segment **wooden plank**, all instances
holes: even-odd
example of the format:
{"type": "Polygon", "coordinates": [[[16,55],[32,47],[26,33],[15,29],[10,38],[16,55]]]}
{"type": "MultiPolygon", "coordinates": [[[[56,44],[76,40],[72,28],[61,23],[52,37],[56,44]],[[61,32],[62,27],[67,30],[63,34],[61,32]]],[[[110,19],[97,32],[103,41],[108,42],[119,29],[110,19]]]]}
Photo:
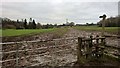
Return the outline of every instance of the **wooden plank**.
{"type": "Polygon", "coordinates": [[[78,41],[77,52],[77,60],[80,64],[81,63],[80,59],[82,54],[81,50],[82,38],[80,37],[78,37],[78,41]]]}

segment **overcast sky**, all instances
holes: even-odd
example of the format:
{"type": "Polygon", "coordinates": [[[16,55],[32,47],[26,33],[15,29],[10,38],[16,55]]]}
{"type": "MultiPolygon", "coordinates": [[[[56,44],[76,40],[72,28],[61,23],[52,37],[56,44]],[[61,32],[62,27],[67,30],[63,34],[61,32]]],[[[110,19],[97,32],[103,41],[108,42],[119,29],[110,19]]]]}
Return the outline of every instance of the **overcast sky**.
{"type": "Polygon", "coordinates": [[[91,2],[87,0],[80,0],[82,1],[76,0],[55,0],[57,1],[53,0],[33,0],[35,1],[31,0],[27,1],[23,0],[2,0],[2,4],[0,5],[2,9],[0,9],[0,17],[5,17],[9,18],[13,20],[21,19],[25,19],[25,18],[29,20],[30,16],[31,17],[37,21],[35,22],[39,22],[43,24],[49,23],[56,24],[54,23],[58,24],[62,24],[65,23],[65,22],[67,18],[69,22],[73,21],[71,22],[79,23],[79,24],[92,22],[95,23],[99,21],[99,16],[105,14],[108,16],[106,17],[117,16],[118,14],[118,1],[120,0],[102,0],[104,1],[100,0],[91,0],[91,2]]]}

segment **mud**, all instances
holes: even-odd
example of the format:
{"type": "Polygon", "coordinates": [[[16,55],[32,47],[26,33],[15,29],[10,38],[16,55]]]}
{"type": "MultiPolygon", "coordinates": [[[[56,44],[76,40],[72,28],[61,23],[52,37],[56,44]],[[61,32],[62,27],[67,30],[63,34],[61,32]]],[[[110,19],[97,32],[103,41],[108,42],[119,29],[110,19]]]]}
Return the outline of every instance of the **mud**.
{"type": "MultiPolygon", "coordinates": [[[[42,42],[41,44],[41,42],[31,43],[22,43],[18,45],[19,52],[18,56],[16,56],[16,52],[17,48],[16,44],[7,45],[3,45],[3,56],[2,60],[16,59],[18,57],[22,59],[17,60],[19,61],[18,64],[18,66],[16,63],[17,62],[13,60],[9,62],[5,63],[3,63],[3,68],[6,67],[13,67],[13,68],[17,65],[17,66],[28,67],[28,68],[31,67],[37,66],[41,67],[40,66],[44,68],[44,66],[49,68],[52,67],[52,68],[55,67],[59,67],[57,68],[64,66],[69,67],[67,68],[76,66],[77,68],[76,60],[77,62],[77,50],[76,52],[77,42],[78,42],[77,39],[73,39],[69,40],[61,39],[63,40],[58,40],[46,42],[42,42]],[[9,53],[9,51],[16,51],[14,52],[9,53]],[[4,53],[7,52],[8,52],[8,53],[4,53]],[[25,57],[23,58],[21,57],[25,57]]],[[[30,40],[28,41],[33,40],[49,40],[58,38],[79,37],[89,37],[90,35],[94,36],[102,34],[100,33],[102,32],[92,31],[81,31],[71,28],[69,28],[69,31],[65,34],[62,36],[61,37],[56,35],[47,33],[42,35],[37,35],[21,37],[13,37],[15,38],[9,37],[3,38],[3,42],[10,41],[8,42],[13,41],[21,41],[30,40]]],[[[116,38],[106,38],[106,41],[108,45],[117,46],[119,46],[118,41],[119,39],[120,41],[120,39],[116,38]]],[[[109,33],[104,33],[107,34],[109,33]]],[[[79,64],[78,67],[80,66],[79,64]]],[[[89,67],[89,64],[88,65],[89,67]]]]}

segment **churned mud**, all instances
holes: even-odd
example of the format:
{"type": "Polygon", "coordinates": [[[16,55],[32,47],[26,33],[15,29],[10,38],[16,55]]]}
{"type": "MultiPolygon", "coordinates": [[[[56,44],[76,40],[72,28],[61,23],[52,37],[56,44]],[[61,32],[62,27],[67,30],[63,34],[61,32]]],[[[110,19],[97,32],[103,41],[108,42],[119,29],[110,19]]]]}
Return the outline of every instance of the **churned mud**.
{"type": "MultiPolygon", "coordinates": [[[[9,62],[3,63],[3,68],[6,67],[12,67],[19,66],[31,68],[36,66],[36,68],[38,67],[47,68],[45,67],[51,68],[55,67],[59,68],[63,66],[63,67],[70,68],[79,67],[80,65],[76,63],[77,59],[77,52],[76,48],[78,44],[76,43],[78,42],[77,37],[88,37],[92,35],[94,37],[101,34],[101,32],[93,31],[82,31],[71,28],[69,28],[69,31],[67,33],[60,37],[55,35],[51,33],[47,33],[42,35],[37,35],[22,37],[14,37],[14,39],[11,38],[13,37],[9,37],[3,38],[4,43],[5,42],[16,41],[21,41],[42,40],[53,40],[51,41],[42,42],[38,42],[30,43],[26,42],[18,44],[8,44],[10,45],[4,44],[2,49],[3,51],[3,56],[2,60],[4,61],[12,59],[20,58],[22,58],[18,60],[18,64],[13,60],[9,62]],[[17,49],[19,52],[19,53],[17,56],[16,53],[17,49]],[[70,39],[64,39],[66,38],[72,38],[70,39]],[[51,39],[56,39],[54,40],[51,39]]],[[[106,44],[114,46],[119,46],[118,41],[120,39],[116,38],[106,38],[106,44]]],[[[91,62],[92,63],[87,63],[86,66],[90,66],[90,64],[91,64],[95,65],[91,62]]],[[[109,63],[108,66],[110,65],[109,63]]],[[[108,34],[107,32],[106,34],[108,34]]]]}

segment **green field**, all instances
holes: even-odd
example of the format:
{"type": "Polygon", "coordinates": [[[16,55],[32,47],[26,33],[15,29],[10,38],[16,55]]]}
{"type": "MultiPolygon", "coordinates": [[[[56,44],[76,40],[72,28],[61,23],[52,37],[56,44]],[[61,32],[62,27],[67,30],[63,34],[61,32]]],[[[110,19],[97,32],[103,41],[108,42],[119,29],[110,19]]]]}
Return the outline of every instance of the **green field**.
{"type": "MultiPolygon", "coordinates": [[[[77,26],[73,28],[75,28],[75,29],[88,31],[102,31],[102,27],[94,26],[77,26]]],[[[105,27],[105,31],[108,32],[118,32],[118,30],[120,27],[105,27]]]]}
{"type": "MultiPolygon", "coordinates": [[[[1,28],[0,33],[0,37],[1,35],[4,36],[20,36],[29,35],[38,34],[47,33],[51,33],[51,32],[55,34],[60,36],[61,35],[62,35],[69,30],[68,29],[67,27],[65,28],[58,28],[44,29],[16,29],[18,30],[14,29],[4,29],[2,30],[1,28]]],[[[71,27],[79,30],[90,31],[101,31],[102,29],[102,27],[92,26],[74,26],[76,27],[71,27]]],[[[118,32],[118,28],[120,28],[120,27],[105,27],[105,31],[108,32],[115,32],[113,33],[118,32]]]]}
{"type": "Polygon", "coordinates": [[[0,38],[2,35],[2,29],[0,29],[0,38]]]}
{"type": "Polygon", "coordinates": [[[60,31],[59,35],[61,35],[67,31],[67,28],[54,28],[50,29],[17,29],[19,30],[13,29],[8,29],[0,30],[2,33],[1,32],[2,36],[18,36],[29,35],[36,34],[47,33],[54,32],[52,33],[57,33],[57,31],[60,31]]]}

